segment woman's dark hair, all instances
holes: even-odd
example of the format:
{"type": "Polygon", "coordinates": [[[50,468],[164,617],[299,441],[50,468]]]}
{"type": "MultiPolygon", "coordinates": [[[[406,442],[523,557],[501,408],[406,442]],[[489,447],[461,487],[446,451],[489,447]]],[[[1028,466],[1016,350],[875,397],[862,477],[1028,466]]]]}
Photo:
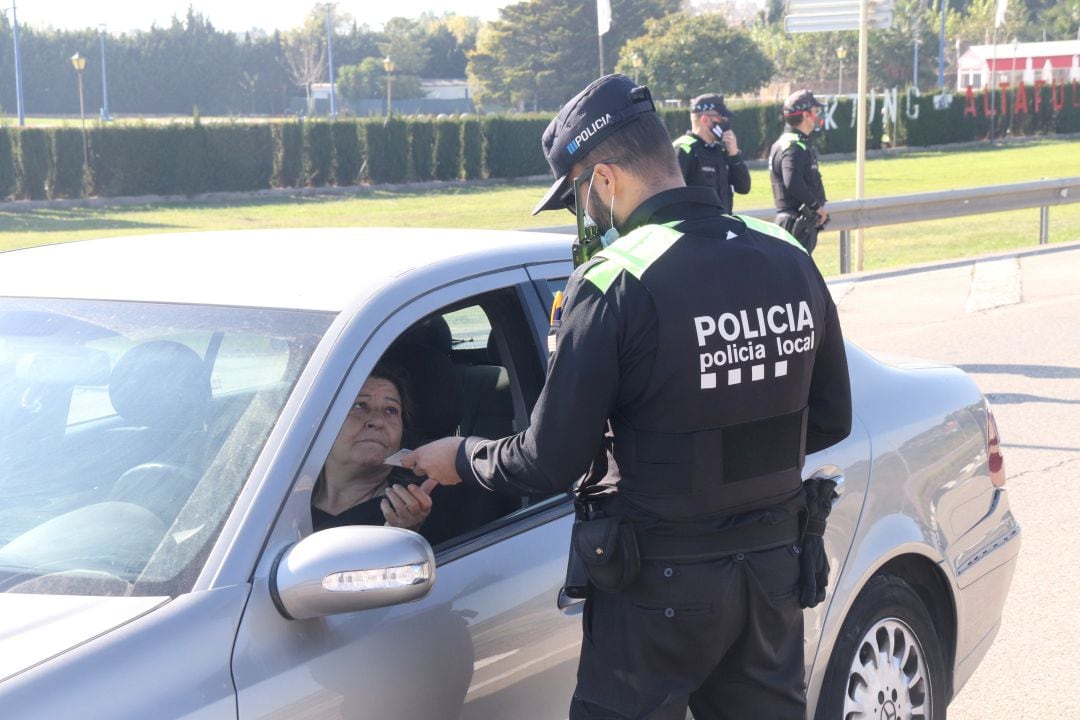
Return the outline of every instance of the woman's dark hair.
{"type": "Polygon", "coordinates": [[[412,402],[412,397],[410,381],[407,372],[399,366],[380,360],[369,374],[368,379],[376,378],[388,381],[394,385],[401,397],[402,415],[402,439],[401,444],[402,448],[414,448],[416,443],[412,431],[414,424],[414,408],[412,402]]]}

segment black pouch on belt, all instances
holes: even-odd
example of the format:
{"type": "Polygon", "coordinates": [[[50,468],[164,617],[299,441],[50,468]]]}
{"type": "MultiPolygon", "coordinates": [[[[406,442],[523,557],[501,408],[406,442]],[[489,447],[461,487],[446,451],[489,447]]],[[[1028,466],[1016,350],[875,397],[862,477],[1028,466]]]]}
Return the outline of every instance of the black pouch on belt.
{"type": "Polygon", "coordinates": [[[631,525],[621,518],[602,515],[577,522],[572,531],[571,544],[573,552],[577,554],[592,585],[602,591],[610,593],[624,589],[636,579],[640,569],[640,557],[635,534],[631,525]]]}

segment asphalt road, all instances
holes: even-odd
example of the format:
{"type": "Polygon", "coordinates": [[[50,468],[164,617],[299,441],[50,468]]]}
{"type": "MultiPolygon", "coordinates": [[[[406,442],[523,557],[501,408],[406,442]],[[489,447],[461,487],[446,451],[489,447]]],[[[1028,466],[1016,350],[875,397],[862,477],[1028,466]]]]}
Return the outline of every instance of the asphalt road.
{"type": "Polygon", "coordinates": [[[1071,243],[1026,253],[1003,255],[920,270],[831,281],[845,334],[863,348],[948,362],[969,371],[992,403],[1002,438],[1010,503],[1023,529],[1022,550],[998,638],[979,668],[948,709],[950,720],[1008,720],[1080,717],[1080,243],[1071,243]]]}

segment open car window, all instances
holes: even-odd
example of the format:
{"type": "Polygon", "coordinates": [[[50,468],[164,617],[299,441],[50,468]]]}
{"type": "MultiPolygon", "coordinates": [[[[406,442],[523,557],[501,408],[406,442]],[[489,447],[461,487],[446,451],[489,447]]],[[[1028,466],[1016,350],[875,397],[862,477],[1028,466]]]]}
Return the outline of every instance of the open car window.
{"type": "MultiPolygon", "coordinates": [[[[473,297],[437,311],[414,323],[392,343],[379,361],[382,366],[389,365],[406,380],[412,419],[411,435],[417,444],[449,436],[477,436],[496,440],[527,428],[529,415],[542,387],[544,372],[534,333],[523,311],[517,290],[512,288],[473,297]]],[[[545,496],[506,496],[464,484],[437,488],[432,493],[432,511],[419,530],[438,551],[457,546],[529,515],[528,509],[544,502],[545,496]]]]}
{"type": "Polygon", "coordinates": [[[333,319],[331,314],[242,308],[72,300],[0,299],[0,483],[5,501],[0,509],[0,592],[106,595],[177,595],[189,588],[313,348],[333,319]]]}

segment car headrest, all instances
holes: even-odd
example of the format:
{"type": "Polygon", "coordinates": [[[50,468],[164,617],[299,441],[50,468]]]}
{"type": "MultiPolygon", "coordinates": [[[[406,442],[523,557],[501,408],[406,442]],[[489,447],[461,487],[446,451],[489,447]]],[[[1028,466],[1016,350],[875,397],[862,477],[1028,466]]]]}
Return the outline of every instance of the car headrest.
{"type": "Polygon", "coordinates": [[[382,362],[401,368],[405,376],[408,386],[405,391],[413,411],[413,425],[409,430],[409,434],[415,441],[425,441],[456,434],[464,409],[464,397],[449,357],[426,346],[403,341],[407,339],[402,336],[384,355],[382,362]]]}
{"type": "Polygon", "coordinates": [[[412,344],[424,347],[449,357],[452,347],[452,333],[446,320],[440,315],[434,315],[410,327],[398,340],[398,344],[412,344]]]}
{"type": "Polygon", "coordinates": [[[144,427],[167,428],[187,428],[204,420],[211,394],[209,377],[198,354],[186,345],[173,341],[151,341],[133,347],[120,357],[112,371],[109,386],[110,399],[116,412],[131,424],[144,427]]]}

